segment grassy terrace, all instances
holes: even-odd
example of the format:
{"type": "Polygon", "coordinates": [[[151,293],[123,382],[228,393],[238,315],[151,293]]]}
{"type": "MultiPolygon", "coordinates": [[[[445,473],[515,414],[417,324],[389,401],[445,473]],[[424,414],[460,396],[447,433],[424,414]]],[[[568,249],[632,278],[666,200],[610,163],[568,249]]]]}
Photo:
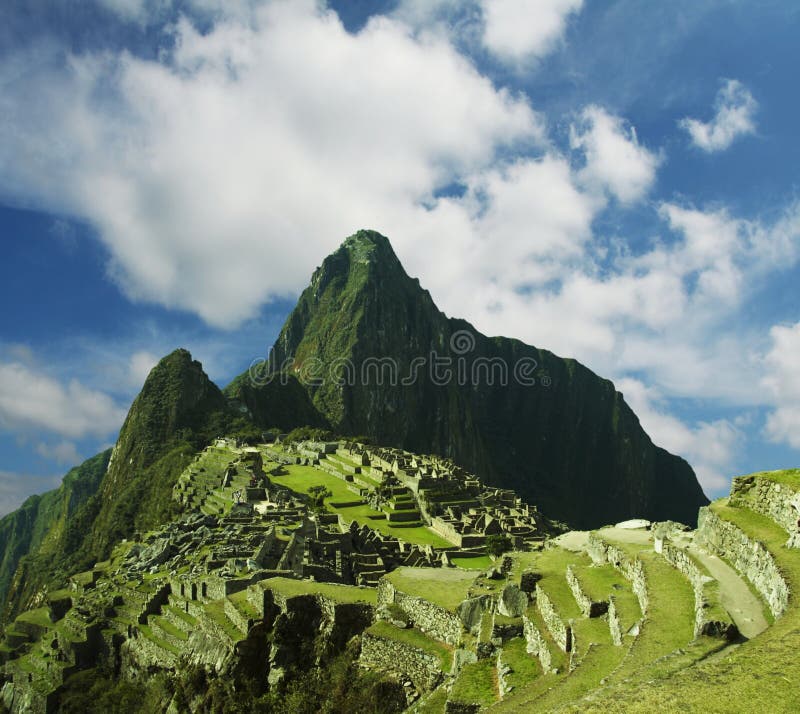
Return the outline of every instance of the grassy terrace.
{"type": "Polygon", "coordinates": [[[385,576],[397,589],[409,595],[420,597],[448,610],[455,610],[462,601],[468,597],[468,593],[475,579],[475,573],[456,569],[434,568],[421,568],[401,567],[385,576]]]}
{"type": "Polygon", "coordinates": [[[333,496],[325,500],[328,510],[342,515],[348,522],[354,520],[387,535],[418,545],[430,545],[437,548],[452,547],[451,543],[426,526],[416,523],[404,523],[390,524],[383,511],[376,511],[366,504],[348,505],[361,500],[357,494],[350,490],[342,479],[310,466],[291,465],[283,467],[284,474],[269,477],[275,483],[300,494],[308,494],[310,488],[316,485],[322,485],[329,489],[333,496]]]}
{"type": "Polygon", "coordinates": [[[51,627],[53,623],[52,622],[49,615],[49,611],[47,607],[43,607],[21,613],[17,618],[17,622],[25,622],[45,627],[51,627]]]}
{"type": "MultiPolygon", "coordinates": [[[[681,670],[680,664],[688,664],[686,655],[666,662],[659,668],[652,668],[638,681],[598,693],[590,702],[582,702],[574,707],[574,711],[604,712],[609,710],[639,712],[662,710],[667,706],[675,711],[727,712],[736,711],[796,712],[800,699],[796,687],[800,672],[797,653],[800,648],[800,610],[794,598],[786,614],[761,635],[741,645],[704,660],[689,669],[681,670]]],[[[788,534],[770,520],[745,508],[731,508],[724,499],[712,504],[711,509],[722,518],[735,524],[753,539],[761,541],[772,552],[793,593],[800,585],[800,551],[783,548],[788,534]]]]}
{"type": "Polygon", "coordinates": [[[163,616],[154,616],[152,619],[155,624],[162,630],[168,634],[180,640],[188,640],[188,635],[185,631],[178,628],[163,616]]]}
{"type": "Polygon", "coordinates": [[[170,611],[177,617],[181,619],[189,628],[194,628],[197,624],[197,619],[179,607],[171,605],[167,605],[166,608],[170,611]]]}
{"type": "Polygon", "coordinates": [[[228,617],[224,610],[224,603],[222,599],[205,604],[205,610],[208,617],[221,627],[221,628],[234,643],[244,638],[244,634],[238,629],[228,617]]]}
{"type": "MultiPolygon", "coordinates": [[[[640,633],[631,647],[630,654],[610,678],[611,681],[621,681],[657,660],[686,645],[693,640],[694,606],[694,593],[688,581],[659,555],[646,547],[617,543],[632,557],[638,557],[644,564],[649,600],[649,609],[640,633]]],[[[714,642],[715,647],[720,643],[714,642]]]]}
{"type": "Polygon", "coordinates": [[[414,628],[401,629],[384,621],[378,621],[369,627],[366,632],[373,635],[398,642],[421,650],[438,658],[443,672],[449,672],[452,666],[452,649],[446,645],[429,637],[420,631],[414,628]]]}
{"type": "Polygon", "coordinates": [[[514,638],[503,645],[502,661],[510,666],[513,671],[506,676],[507,682],[517,690],[521,687],[529,684],[542,676],[542,670],[538,659],[527,652],[526,648],[527,644],[524,638],[514,638]]]}
{"type": "Polygon", "coordinates": [[[590,562],[587,556],[560,548],[551,548],[538,553],[520,553],[515,560],[514,577],[518,579],[518,571],[529,567],[542,574],[542,579],[539,584],[551,600],[559,615],[564,621],[581,616],[581,611],[567,583],[565,575],[567,565],[588,565],[590,562]]]}
{"type": "Polygon", "coordinates": [[[170,652],[175,655],[180,656],[181,653],[179,648],[168,642],[158,637],[148,625],[139,624],[136,627],[146,639],[150,640],[163,649],[170,652]]]}
{"type": "Polygon", "coordinates": [[[573,566],[573,570],[583,589],[590,597],[596,600],[607,600],[609,595],[613,595],[617,612],[623,632],[631,628],[641,616],[638,600],[631,590],[628,581],[616,570],[610,565],[601,565],[603,566],[581,564],[573,566]]]}
{"type": "Polygon", "coordinates": [[[488,707],[498,700],[498,689],[497,674],[494,664],[494,659],[490,658],[466,665],[462,669],[451,690],[449,699],[458,702],[476,702],[488,707]]]}
{"type": "MultiPolygon", "coordinates": [[[[632,557],[641,557],[645,567],[650,597],[650,611],[640,634],[630,645],[619,647],[612,645],[606,619],[574,617],[573,626],[577,645],[578,667],[573,672],[553,677],[546,675],[519,689],[498,706],[498,711],[527,711],[532,707],[542,711],[556,710],[587,694],[603,681],[608,692],[617,684],[621,692],[629,685],[629,678],[649,678],[689,664],[721,646],[721,642],[703,638],[693,645],[694,599],[691,587],[683,576],[647,547],[620,543],[621,547],[632,557]]],[[[637,602],[627,583],[620,580],[620,575],[606,567],[594,567],[579,558],[579,565],[572,565],[585,590],[596,597],[602,593],[613,592],[622,616],[623,626],[630,626],[640,614],[637,602]],[[613,588],[614,584],[626,587],[613,588]]],[[[546,586],[555,579],[550,576],[553,569],[575,560],[573,553],[559,555],[557,551],[543,551],[543,570],[547,572],[541,584],[558,608],[565,593],[555,588],[552,593],[546,586]]],[[[613,706],[605,706],[604,711],[615,710],[613,706]]],[[[551,653],[559,653],[551,644],[551,653]]]]}
{"type": "Polygon", "coordinates": [[[373,588],[363,588],[355,586],[342,585],[278,577],[260,581],[257,585],[264,589],[269,589],[286,597],[318,594],[340,603],[347,603],[364,602],[370,604],[377,604],[377,590],[373,588]]]}

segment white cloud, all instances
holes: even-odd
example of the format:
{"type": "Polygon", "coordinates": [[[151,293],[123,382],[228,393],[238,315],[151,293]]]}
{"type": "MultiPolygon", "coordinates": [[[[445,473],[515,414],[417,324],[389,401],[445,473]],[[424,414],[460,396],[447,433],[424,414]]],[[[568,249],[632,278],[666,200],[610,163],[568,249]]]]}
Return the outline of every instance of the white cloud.
{"type": "Polygon", "coordinates": [[[0,162],[14,168],[0,176],[0,194],[36,199],[41,206],[78,215],[94,224],[112,256],[111,273],[130,297],[194,311],[212,325],[234,327],[272,296],[292,294],[305,283],[317,260],[357,227],[385,227],[388,217],[402,210],[410,214],[439,186],[490,167],[500,148],[542,142],[543,132],[539,118],[524,100],[494,87],[443,38],[411,36],[406,24],[376,17],[357,35],[347,34],[334,12],[318,11],[313,2],[271,4],[260,10],[254,26],[228,19],[202,35],[184,21],[179,25],[175,55],[163,65],[126,56],[72,58],[68,72],[36,76],[22,84],[9,81],[0,106],[10,120],[0,128],[0,162]]]}
{"type": "Polygon", "coordinates": [[[483,40],[487,48],[501,59],[512,62],[518,62],[531,57],[541,57],[552,51],[563,36],[569,16],[581,10],[583,0],[482,0],[481,4],[484,16],[485,26],[483,40]]]}
{"type": "Polygon", "coordinates": [[[138,351],[131,356],[129,364],[129,379],[131,386],[138,388],[142,386],[153,367],[158,363],[159,359],[158,357],[146,351],[138,351]]]}
{"type": "Polygon", "coordinates": [[[766,371],[762,383],[772,396],[776,407],[768,416],[765,431],[767,436],[771,441],[789,444],[792,448],[800,450],[800,359],[800,322],[790,326],[776,325],[770,331],[772,345],[764,360],[766,371]]]}
{"type": "Polygon", "coordinates": [[[671,452],[683,456],[694,468],[700,482],[707,494],[717,494],[727,489],[737,453],[743,441],[743,434],[735,423],[723,419],[710,422],[699,422],[690,427],[664,410],[662,397],[656,389],[647,387],[639,380],[626,378],[617,381],[617,387],[624,395],[626,401],[636,414],[645,430],[654,442],[671,452]]]}
{"type": "Polygon", "coordinates": [[[60,476],[40,476],[23,474],[0,470],[0,518],[19,507],[31,494],[44,492],[58,487],[61,480],[60,476]]]}
{"type": "Polygon", "coordinates": [[[103,393],[89,389],[75,380],[63,384],[49,376],[22,363],[0,363],[0,429],[18,433],[34,430],[46,431],[72,438],[77,438],[89,435],[105,436],[117,430],[125,418],[125,411],[117,406],[110,397],[103,393]]]}
{"type": "Polygon", "coordinates": [[[67,465],[74,466],[81,462],[81,457],[78,452],[74,443],[67,441],[62,441],[53,445],[41,441],[36,447],[36,452],[45,459],[51,460],[61,465],[67,465]]]}
{"type": "Polygon", "coordinates": [[[759,105],[748,89],[738,80],[728,79],[718,92],[714,104],[715,114],[709,122],[687,117],[679,121],[679,126],[687,131],[694,145],[709,153],[727,149],[738,137],[756,133],[755,114],[759,105]]]}
{"type": "Polygon", "coordinates": [[[95,0],[99,5],[116,14],[123,20],[140,22],[145,18],[148,10],[148,5],[152,6],[152,2],[148,3],[148,0],[95,0]]]}
{"type": "Polygon", "coordinates": [[[629,128],[621,118],[610,114],[601,107],[591,105],[582,112],[580,124],[571,126],[570,141],[572,148],[585,152],[586,164],[579,175],[591,189],[607,191],[624,204],[629,204],[643,197],[653,184],[658,166],[661,160],[659,156],[640,144],[634,128],[629,128]]]}

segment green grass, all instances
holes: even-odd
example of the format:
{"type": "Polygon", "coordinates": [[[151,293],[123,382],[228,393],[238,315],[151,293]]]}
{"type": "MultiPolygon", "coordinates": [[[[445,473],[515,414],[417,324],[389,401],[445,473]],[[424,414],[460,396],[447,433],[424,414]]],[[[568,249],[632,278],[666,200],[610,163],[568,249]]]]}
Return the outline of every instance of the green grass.
{"type": "Polygon", "coordinates": [[[318,594],[340,603],[347,603],[364,602],[370,604],[377,604],[377,590],[373,588],[363,588],[352,586],[318,582],[307,580],[299,580],[279,577],[263,580],[259,584],[262,588],[272,590],[287,597],[318,594]]]}
{"type": "Polygon", "coordinates": [[[421,568],[401,567],[385,576],[397,589],[406,594],[419,597],[448,610],[455,610],[462,601],[468,597],[468,592],[475,579],[475,573],[456,569],[436,568],[421,568]]]}
{"type": "Polygon", "coordinates": [[[450,559],[452,564],[458,567],[471,570],[487,571],[493,565],[493,561],[487,556],[479,556],[477,557],[454,557],[450,559]]]}
{"type": "Polygon", "coordinates": [[[559,615],[565,622],[571,618],[577,618],[581,616],[581,611],[567,583],[565,575],[567,565],[572,564],[585,565],[590,562],[587,556],[559,548],[550,548],[537,553],[520,553],[515,559],[515,574],[516,568],[532,569],[541,574],[542,578],[538,584],[550,599],[559,615]]]}
{"type": "Polygon", "coordinates": [[[248,599],[248,594],[246,590],[228,596],[228,598],[237,610],[246,617],[252,619],[259,619],[260,615],[256,609],[248,599]]]}
{"type": "Polygon", "coordinates": [[[179,607],[169,605],[171,606],[165,606],[178,617],[185,622],[188,627],[192,628],[197,625],[197,619],[179,607]]]}
{"type": "Polygon", "coordinates": [[[638,600],[631,590],[628,581],[615,569],[610,565],[577,565],[572,567],[585,592],[595,600],[607,600],[609,595],[613,595],[618,616],[623,634],[633,626],[635,622],[641,618],[641,612],[638,600]]]}
{"type": "Polygon", "coordinates": [[[528,653],[526,649],[526,642],[524,638],[515,638],[503,645],[502,661],[510,666],[513,671],[506,676],[507,683],[513,686],[515,692],[524,686],[528,685],[542,676],[542,671],[538,658],[528,653]]]}
{"type": "Polygon", "coordinates": [[[49,615],[49,611],[47,607],[43,607],[27,611],[19,615],[17,619],[18,621],[30,623],[46,627],[51,627],[53,623],[52,622],[49,615]]]}
{"type": "Polygon", "coordinates": [[[417,714],[444,714],[448,693],[443,685],[439,687],[428,697],[413,711],[417,714]]]}
{"type": "Polygon", "coordinates": [[[420,523],[412,524],[397,523],[390,524],[384,511],[376,511],[367,504],[362,504],[351,506],[340,505],[358,500],[358,495],[349,489],[344,481],[315,467],[295,465],[282,467],[286,473],[279,476],[269,476],[273,482],[300,494],[308,494],[310,488],[316,485],[322,485],[329,489],[333,495],[325,500],[328,510],[341,515],[349,522],[354,520],[384,534],[418,545],[430,545],[437,548],[452,547],[451,543],[420,523]]]}
{"type": "Polygon", "coordinates": [[[421,650],[438,658],[443,672],[449,672],[452,666],[452,650],[445,644],[433,639],[415,628],[402,629],[384,621],[378,621],[369,627],[366,632],[375,636],[395,641],[421,650]]]}
{"type": "Polygon", "coordinates": [[[449,700],[466,703],[477,703],[487,707],[495,703],[498,698],[497,674],[494,665],[494,659],[492,658],[465,665],[459,674],[454,684],[449,697],[449,700]]]}
{"type": "Polygon", "coordinates": [[[754,477],[767,479],[781,484],[785,484],[791,487],[795,490],[800,490],[800,469],[787,469],[785,470],[758,472],[749,475],[754,477]]]}
{"type": "Polygon", "coordinates": [[[631,546],[625,548],[633,558],[638,556],[644,564],[649,598],[649,609],[639,635],[631,647],[630,654],[610,679],[617,681],[630,676],[661,657],[668,655],[679,648],[684,647],[693,640],[694,612],[694,594],[691,586],[685,578],[662,558],[652,551],[631,546]]]}
{"type": "Polygon", "coordinates": [[[180,656],[181,653],[179,648],[172,644],[158,637],[148,625],[138,624],[137,628],[142,634],[146,638],[152,641],[163,649],[168,651],[175,655],[180,656]]]}

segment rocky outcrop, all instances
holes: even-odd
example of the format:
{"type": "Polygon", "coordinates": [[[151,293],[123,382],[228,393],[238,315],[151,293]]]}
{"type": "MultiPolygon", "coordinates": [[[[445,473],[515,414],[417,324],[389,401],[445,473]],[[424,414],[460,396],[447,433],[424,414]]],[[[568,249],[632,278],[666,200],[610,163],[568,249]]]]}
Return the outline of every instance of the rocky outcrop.
{"type": "Polygon", "coordinates": [[[754,587],[765,601],[775,617],[780,617],[785,611],[788,605],[790,593],[788,584],[781,574],[775,560],[763,543],[752,539],[743,531],[732,523],[721,518],[708,508],[701,508],[699,515],[699,521],[696,540],[705,547],[723,558],[752,583],[754,587]]]}
{"type": "Polygon", "coordinates": [[[524,592],[515,584],[509,584],[503,590],[499,597],[497,606],[498,612],[502,615],[510,617],[518,617],[522,616],[528,606],[528,595],[524,592]]]}

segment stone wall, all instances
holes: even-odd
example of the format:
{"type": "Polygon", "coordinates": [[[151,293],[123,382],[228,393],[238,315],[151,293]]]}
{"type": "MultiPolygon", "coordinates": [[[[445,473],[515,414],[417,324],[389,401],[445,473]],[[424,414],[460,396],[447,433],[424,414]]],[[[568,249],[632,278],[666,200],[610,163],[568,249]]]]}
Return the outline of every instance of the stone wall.
{"type": "Polygon", "coordinates": [[[788,547],[800,548],[800,493],[792,489],[788,485],[779,483],[766,477],[754,476],[742,476],[733,480],[729,502],[730,506],[745,506],[770,518],[789,533],[788,547]]]}
{"type": "Polygon", "coordinates": [[[614,596],[610,594],[608,605],[608,621],[611,638],[614,645],[621,646],[622,642],[623,634],[618,614],[616,609],[616,605],[614,596]]]}
{"type": "Polygon", "coordinates": [[[429,691],[435,688],[442,679],[443,675],[439,658],[411,645],[365,633],[362,638],[360,662],[363,666],[395,673],[411,680],[418,688],[429,691]]]}
{"type": "Polygon", "coordinates": [[[552,656],[548,647],[545,639],[534,622],[526,616],[523,616],[523,633],[526,640],[526,649],[528,653],[537,657],[545,673],[551,672],[552,668],[552,656]]]}
{"type": "Polygon", "coordinates": [[[584,616],[591,618],[598,617],[606,613],[608,609],[608,601],[594,601],[584,592],[580,582],[574,572],[572,565],[568,565],[566,569],[565,577],[572,593],[584,616]]]}
{"type": "Polygon", "coordinates": [[[733,524],[720,518],[707,507],[702,507],[699,513],[696,539],[708,549],[716,553],[727,561],[738,571],[749,580],[765,601],[775,617],[781,616],[787,608],[790,593],[788,585],[782,576],[772,555],[762,543],[751,539],[740,529],[733,524]]]}
{"type": "Polygon", "coordinates": [[[409,595],[398,590],[385,577],[379,581],[378,590],[378,606],[387,606],[394,603],[404,610],[417,628],[434,638],[452,645],[459,645],[464,627],[458,615],[419,597],[409,595]]]}
{"type": "Polygon", "coordinates": [[[644,567],[639,558],[631,558],[615,545],[607,543],[594,533],[590,533],[587,544],[587,552],[594,562],[599,564],[609,563],[614,567],[631,583],[631,587],[639,602],[640,607],[643,617],[647,613],[649,602],[644,567]]]}
{"type": "Polygon", "coordinates": [[[718,589],[716,581],[701,570],[687,552],[665,541],[661,548],[661,554],[668,562],[686,577],[692,586],[695,599],[695,613],[694,636],[706,635],[723,637],[727,639],[734,639],[738,634],[738,629],[728,614],[715,601],[718,595],[718,589]]]}
{"type": "Polygon", "coordinates": [[[550,599],[542,589],[537,584],[536,593],[536,606],[545,624],[557,645],[566,653],[570,652],[572,648],[572,628],[564,623],[558,614],[550,599]]]}

